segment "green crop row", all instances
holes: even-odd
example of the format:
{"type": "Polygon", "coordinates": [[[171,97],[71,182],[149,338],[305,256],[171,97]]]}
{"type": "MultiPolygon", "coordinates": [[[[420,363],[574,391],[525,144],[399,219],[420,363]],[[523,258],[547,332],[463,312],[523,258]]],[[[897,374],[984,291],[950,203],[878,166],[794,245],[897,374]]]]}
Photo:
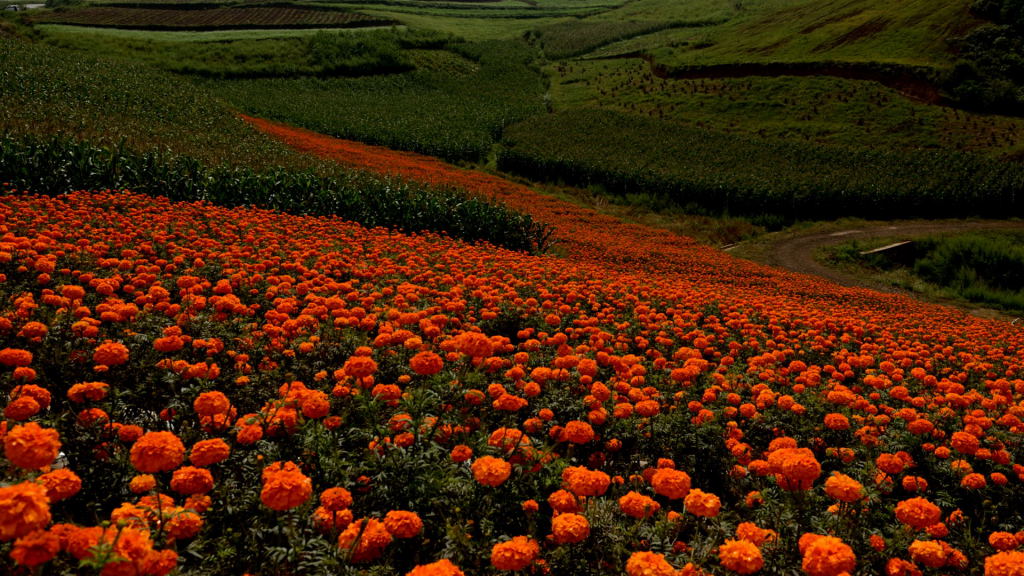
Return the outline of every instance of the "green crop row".
{"type": "Polygon", "coordinates": [[[543,50],[546,57],[551,60],[556,60],[578,56],[610,43],[663,29],[671,25],[667,22],[641,21],[571,21],[542,27],[528,36],[537,42],[543,50]]]}
{"type": "Polygon", "coordinates": [[[259,168],[267,166],[309,167],[312,163],[248,126],[227,106],[191,83],[141,64],[89,55],[42,44],[0,36],[0,132],[26,136],[46,137],[59,134],[110,146],[124,141],[129,149],[140,151],[160,150],[193,156],[203,163],[241,165],[259,168]]]}
{"type": "Polygon", "coordinates": [[[174,200],[201,200],[228,206],[251,206],[307,215],[336,215],[371,227],[380,226],[411,232],[427,230],[444,232],[452,236],[470,241],[484,241],[516,250],[544,250],[549,230],[524,214],[456,189],[433,188],[392,178],[342,170],[323,173],[276,168],[259,171],[243,167],[207,167],[193,158],[156,152],[134,153],[122,147],[106,148],[64,138],[34,139],[5,136],[0,139],[0,180],[12,189],[48,195],[56,195],[79,189],[130,189],[138,192],[169,197],[174,200]]]}
{"type": "Polygon", "coordinates": [[[395,73],[412,70],[414,66],[409,49],[434,49],[447,43],[449,39],[447,35],[409,30],[319,31],[301,36],[295,36],[185,42],[99,33],[95,31],[61,27],[47,29],[47,42],[80,51],[98,51],[121,58],[141,61],[166,71],[217,78],[235,78],[315,76],[346,76],[395,73]]]}
{"type": "Polygon", "coordinates": [[[544,111],[544,80],[534,62],[536,52],[522,41],[454,44],[446,51],[430,51],[431,62],[407,73],[349,78],[272,78],[206,81],[204,85],[247,113],[295,124],[322,133],[436,156],[453,161],[481,161],[487,157],[505,126],[544,111]]]}
{"type": "Polygon", "coordinates": [[[506,129],[498,161],[500,169],[544,180],[558,180],[577,185],[598,185],[613,194],[654,198],[655,202],[702,212],[790,220],[849,216],[880,218],[991,216],[1007,217],[1024,215],[1024,170],[1020,166],[963,153],[922,151],[877,151],[755,139],[674,125],[625,114],[598,110],[579,110],[530,119],[506,129]]]}

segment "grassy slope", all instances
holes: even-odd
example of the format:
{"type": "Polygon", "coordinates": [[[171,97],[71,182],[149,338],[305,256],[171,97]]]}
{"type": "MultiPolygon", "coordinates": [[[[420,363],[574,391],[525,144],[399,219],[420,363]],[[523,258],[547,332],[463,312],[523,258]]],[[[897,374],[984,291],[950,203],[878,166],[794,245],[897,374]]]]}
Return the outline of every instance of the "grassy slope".
{"type": "Polygon", "coordinates": [[[204,162],[254,166],[275,165],[310,165],[308,160],[254,130],[239,119],[229,107],[212,97],[210,93],[143,65],[94,57],[39,44],[32,44],[0,36],[0,131],[16,135],[46,136],[60,134],[106,144],[124,143],[128,148],[142,151],[163,150],[193,156],[204,162]]]}
{"type": "Polygon", "coordinates": [[[895,90],[876,83],[825,77],[756,77],[729,79],[665,80],[651,76],[647,64],[637,59],[585,60],[559,64],[549,67],[552,99],[557,110],[584,108],[603,108],[686,125],[763,138],[816,142],[824,144],[900,148],[944,148],[975,151],[996,155],[1010,155],[1024,150],[1024,119],[974,113],[924,103],[904,97],[895,90]]]}
{"type": "MultiPolygon", "coordinates": [[[[649,50],[661,62],[670,66],[749,62],[794,62],[823,61],[884,62],[915,65],[944,66],[950,63],[949,39],[960,35],[981,22],[969,14],[970,1],[960,0],[938,3],[922,0],[894,3],[877,0],[752,0],[719,7],[719,12],[730,19],[718,25],[673,32],[629,41],[628,50],[649,50]]],[[[668,0],[643,0],[657,7],[668,0]]],[[[622,51],[622,46],[610,49],[622,51]]]]}

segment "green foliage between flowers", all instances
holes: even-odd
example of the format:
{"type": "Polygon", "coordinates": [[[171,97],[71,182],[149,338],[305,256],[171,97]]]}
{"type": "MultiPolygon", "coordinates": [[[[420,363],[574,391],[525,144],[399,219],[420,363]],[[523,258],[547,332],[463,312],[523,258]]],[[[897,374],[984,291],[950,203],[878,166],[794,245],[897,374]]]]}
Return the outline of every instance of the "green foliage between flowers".
{"type": "Polygon", "coordinates": [[[443,231],[452,236],[470,241],[481,240],[516,250],[545,250],[549,230],[529,216],[455,189],[432,188],[396,179],[337,169],[327,174],[278,168],[259,171],[244,167],[208,167],[191,157],[158,152],[133,153],[123,147],[103,148],[88,143],[55,137],[47,140],[6,138],[0,138],[0,180],[16,188],[42,194],[56,195],[79,189],[129,189],[179,200],[202,200],[229,206],[253,206],[298,214],[342,216],[370,227],[383,226],[411,232],[424,230],[443,231]]]}
{"type": "Polygon", "coordinates": [[[597,110],[576,110],[527,120],[506,129],[498,161],[501,169],[544,180],[559,180],[578,185],[598,185],[617,195],[647,195],[655,205],[679,206],[704,212],[788,219],[819,219],[834,216],[856,216],[868,218],[995,216],[1010,216],[1024,213],[1024,201],[1017,192],[1024,186],[1024,171],[1014,164],[953,152],[872,151],[789,142],[763,141],[663,123],[626,114],[597,110]]]}

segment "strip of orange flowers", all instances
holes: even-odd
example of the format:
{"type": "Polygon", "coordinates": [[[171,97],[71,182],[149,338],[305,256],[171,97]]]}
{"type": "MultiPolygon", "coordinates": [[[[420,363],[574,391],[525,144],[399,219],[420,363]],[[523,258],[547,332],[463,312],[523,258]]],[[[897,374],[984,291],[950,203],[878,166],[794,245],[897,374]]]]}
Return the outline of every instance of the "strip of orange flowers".
{"type": "Polygon", "coordinates": [[[121,192],[80,192],[54,199],[11,193],[0,198],[0,381],[4,395],[0,433],[0,566],[3,572],[134,574],[342,573],[349,567],[403,575],[532,573],[601,575],[802,573],[810,575],[950,573],[1017,574],[1024,570],[1021,435],[1024,431],[1024,332],[1007,324],[979,320],[934,307],[829,286],[731,260],[710,250],[665,247],[661,255],[688,254],[647,273],[633,257],[536,257],[426,234],[410,236],[342,221],[188,203],[121,192]]]}

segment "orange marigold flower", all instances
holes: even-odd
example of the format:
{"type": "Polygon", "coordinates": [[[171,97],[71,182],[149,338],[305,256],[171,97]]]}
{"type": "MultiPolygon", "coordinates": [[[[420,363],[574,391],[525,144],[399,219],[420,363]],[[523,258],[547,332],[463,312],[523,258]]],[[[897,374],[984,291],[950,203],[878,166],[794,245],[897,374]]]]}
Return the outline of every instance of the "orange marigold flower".
{"type": "Polygon", "coordinates": [[[53,559],[60,550],[60,539],[58,535],[42,530],[37,530],[15,540],[13,548],[10,553],[10,557],[17,563],[31,568],[45,563],[53,559]]]}
{"type": "Polygon", "coordinates": [[[170,484],[171,489],[180,494],[188,495],[199,494],[204,494],[213,489],[214,483],[213,477],[210,471],[206,469],[192,466],[184,466],[174,471],[170,484]]]}
{"type": "Polygon", "coordinates": [[[720,499],[714,494],[705,492],[699,489],[692,489],[684,500],[686,511],[697,516],[704,517],[714,517],[718,515],[721,504],[720,499]]]}
{"type": "Polygon", "coordinates": [[[629,576],[676,576],[676,571],[663,555],[651,552],[643,551],[639,551],[633,553],[627,561],[626,566],[626,571],[629,576]]]}
{"type": "Polygon", "coordinates": [[[332,511],[323,506],[319,506],[314,510],[313,517],[314,525],[320,530],[324,532],[329,532],[333,530],[342,530],[352,523],[353,519],[353,515],[352,511],[347,509],[332,511]]]}
{"type": "Polygon", "coordinates": [[[351,356],[345,363],[343,367],[346,374],[355,378],[364,378],[369,376],[376,372],[377,368],[377,363],[371,358],[367,356],[351,356]]]}
{"type": "Polygon", "coordinates": [[[190,452],[189,459],[193,465],[201,467],[207,467],[221,462],[227,459],[230,454],[230,447],[224,440],[217,438],[195,442],[190,452]]]}
{"type": "Polygon", "coordinates": [[[150,474],[143,474],[133,477],[129,484],[129,488],[134,494],[138,494],[148,492],[154,489],[156,485],[156,480],[154,476],[150,474]]]}
{"type": "Polygon", "coordinates": [[[773,530],[760,528],[755,524],[751,522],[743,522],[738,525],[736,529],[736,538],[748,541],[759,547],[766,542],[775,540],[778,534],[773,530]]]}
{"type": "Polygon", "coordinates": [[[579,506],[576,497],[569,491],[560,489],[552,493],[547,500],[552,509],[559,513],[574,513],[579,511],[579,506]]]}
{"type": "Polygon", "coordinates": [[[516,536],[510,540],[496,544],[492,547],[491,558],[491,563],[496,569],[510,571],[523,570],[531,565],[538,557],[540,550],[538,543],[526,536],[516,536]]]}
{"type": "Polygon", "coordinates": [[[978,473],[971,473],[964,476],[961,480],[960,485],[965,488],[972,489],[980,489],[985,487],[987,483],[985,476],[978,473]]]}
{"type": "Polygon", "coordinates": [[[769,454],[768,461],[769,470],[775,475],[780,487],[787,490],[808,490],[821,473],[821,466],[809,448],[783,448],[775,450],[769,454]]]}
{"type": "Polygon", "coordinates": [[[100,401],[107,396],[109,385],[103,382],[84,382],[75,384],[68,390],[67,397],[73,402],[78,403],[82,403],[87,400],[92,401],[100,401]]]}
{"type": "Polygon", "coordinates": [[[1012,550],[1018,547],[1019,543],[1014,534],[1007,532],[994,532],[989,535],[988,541],[991,546],[997,550],[1001,551],[1012,550]]]}
{"type": "Polygon", "coordinates": [[[876,465],[879,469],[887,474],[896,475],[903,471],[905,466],[905,462],[895,454],[887,453],[883,453],[878,456],[875,461],[876,465]]]}
{"type": "Polygon", "coordinates": [[[423,351],[413,356],[410,360],[410,368],[417,374],[423,376],[429,376],[439,373],[443,368],[443,360],[441,356],[435,353],[428,351],[423,351]]]}
{"type": "Polygon", "coordinates": [[[486,335],[475,332],[465,332],[455,337],[455,346],[457,351],[474,358],[482,358],[491,356],[493,353],[493,345],[490,340],[486,335]]]}
{"type": "Polygon", "coordinates": [[[1016,551],[1003,551],[986,558],[984,566],[984,576],[1021,576],[1024,572],[1024,552],[1016,551]]]}
{"type": "Polygon", "coordinates": [[[0,365],[7,367],[27,367],[32,363],[33,357],[32,353],[26,350],[20,349],[5,348],[0,351],[0,365]]]}
{"type": "Polygon", "coordinates": [[[980,440],[975,436],[966,432],[960,431],[952,434],[950,444],[953,449],[961,453],[968,455],[972,455],[977,452],[980,447],[980,440]]]}
{"type": "Polygon", "coordinates": [[[744,575],[752,574],[760,570],[764,564],[764,560],[759,548],[752,542],[743,539],[739,540],[727,539],[723,545],[718,548],[719,561],[725,569],[744,575]]]}
{"type": "Polygon", "coordinates": [[[407,511],[394,510],[388,512],[383,521],[388,532],[397,539],[406,539],[415,537],[422,531],[423,523],[419,516],[415,512],[407,511]]]}
{"type": "Polygon", "coordinates": [[[37,479],[46,489],[47,496],[51,502],[56,502],[73,496],[79,492],[82,486],[82,482],[79,476],[69,469],[59,469],[40,475],[37,479]]]}
{"type": "Polygon", "coordinates": [[[295,464],[289,461],[284,463],[277,462],[265,468],[263,472],[263,485],[260,496],[263,504],[269,508],[279,511],[289,510],[305,503],[312,493],[312,482],[295,464]]]}
{"type": "Polygon", "coordinates": [[[174,433],[167,431],[158,431],[145,433],[134,443],[130,452],[130,461],[137,470],[144,473],[154,473],[172,470],[180,466],[184,459],[185,446],[174,433]]]}
{"type": "Polygon", "coordinates": [[[651,485],[656,493],[671,499],[676,499],[685,498],[690,491],[691,487],[691,478],[686,472],[669,468],[659,468],[651,478],[651,485]]]}
{"type": "Polygon", "coordinates": [[[59,440],[59,434],[55,429],[43,428],[33,422],[16,426],[8,432],[4,439],[4,452],[7,459],[14,465],[20,468],[35,470],[52,464],[58,455],[61,444],[59,440]]]}
{"type": "Polygon", "coordinates": [[[510,463],[500,458],[496,458],[491,456],[483,456],[474,461],[471,467],[475,480],[481,484],[487,486],[495,487],[500,485],[506,481],[510,476],[512,468],[510,463]]]}
{"type": "Polygon", "coordinates": [[[807,576],[838,576],[845,572],[852,572],[856,564],[856,555],[851,548],[839,538],[814,534],[805,534],[800,540],[800,549],[803,556],[802,567],[807,576]]]}
{"type": "Polygon", "coordinates": [[[124,364],[128,362],[129,354],[128,348],[118,342],[107,341],[96,348],[93,354],[93,360],[96,364],[106,366],[116,366],[124,364]]]}
{"type": "Polygon", "coordinates": [[[576,444],[585,444],[591,442],[595,436],[595,432],[589,423],[576,420],[567,422],[563,430],[563,438],[569,442],[576,444]]]}
{"type": "Polygon", "coordinates": [[[406,576],[465,576],[462,570],[448,559],[443,559],[433,563],[417,566],[407,573],[406,576]]]}
{"type": "Polygon", "coordinates": [[[606,473],[596,470],[590,470],[581,466],[575,467],[568,467],[563,470],[562,477],[563,481],[571,492],[578,496],[601,496],[606,492],[611,482],[611,478],[606,473]]]}
{"type": "Polygon", "coordinates": [[[339,535],[338,546],[344,551],[350,551],[352,562],[366,562],[371,561],[379,557],[384,549],[392,542],[393,538],[383,523],[375,519],[361,519],[352,523],[339,535]]]}
{"type": "Polygon", "coordinates": [[[19,399],[25,397],[29,397],[36,401],[41,408],[48,408],[51,402],[51,393],[46,389],[40,386],[31,384],[18,385],[11,391],[10,396],[15,399],[19,399]]]}
{"type": "Polygon", "coordinates": [[[633,490],[618,499],[619,507],[623,513],[634,518],[643,518],[653,516],[661,507],[658,502],[647,496],[638,493],[633,490]]]}
{"type": "Polygon", "coordinates": [[[140,426],[134,425],[124,425],[118,429],[118,439],[126,444],[130,444],[135,442],[143,435],[144,431],[140,426]]]}
{"type": "Polygon", "coordinates": [[[930,568],[938,568],[946,565],[947,555],[945,550],[939,542],[915,540],[907,549],[913,561],[930,568]]]}
{"type": "Polygon", "coordinates": [[[854,502],[863,498],[863,486],[858,482],[852,478],[844,474],[838,472],[834,472],[825,482],[825,492],[834,499],[843,502],[854,502]]]}
{"type": "Polygon", "coordinates": [[[45,487],[34,482],[23,482],[18,484],[0,487],[0,541],[8,541],[25,536],[34,531],[44,529],[51,519],[50,509],[45,487]]]}
{"type": "Polygon", "coordinates": [[[40,412],[42,408],[36,399],[30,396],[21,396],[11,401],[3,410],[3,414],[7,419],[19,422],[27,420],[40,412]]]}
{"type": "Polygon", "coordinates": [[[552,534],[556,543],[563,544],[569,544],[581,542],[589,537],[590,531],[590,526],[588,520],[584,516],[573,513],[564,513],[557,516],[552,519],[552,534]]]}
{"type": "Polygon", "coordinates": [[[195,510],[198,514],[202,514],[209,510],[212,505],[212,500],[208,495],[202,494],[194,494],[187,497],[183,506],[183,508],[195,510]]]}
{"type": "Polygon", "coordinates": [[[896,516],[899,521],[918,530],[923,530],[940,521],[941,517],[941,511],[939,507],[924,498],[917,497],[899,502],[895,509],[896,516]]]}
{"type": "Polygon", "coordinates": [[[194,512],[186,510],[181,510],[174,514],[165,525],[168,536],[177,540],[192,538],[198,534],[204,524],[201,516],[194,512]]]}
{"type": "Polygon", "coordinates": [[[850,429],[850,423],[847,417],[842,414],[836,413],[830,413],[825,416],[824,421],[826,427],[832,430],[836,430],[838,431],[850,429]]]}
{"type": "Polygon", "coordinates": [[[338,511],[349,508],[353,502],[352,494],[346,489],[341,487],[333,487],[325,490],[321,493],[320,500],[321,505],[329,511],[338,511]]]}
{"type": "Polygon", "coordinates": [[[198,415],[210,417],[220,414],[226,413],[230,410],[231,406],[230,402],[226,395],[219,391],[214,391],[202,392],[193,402],[193,407],[198,415]]]}

